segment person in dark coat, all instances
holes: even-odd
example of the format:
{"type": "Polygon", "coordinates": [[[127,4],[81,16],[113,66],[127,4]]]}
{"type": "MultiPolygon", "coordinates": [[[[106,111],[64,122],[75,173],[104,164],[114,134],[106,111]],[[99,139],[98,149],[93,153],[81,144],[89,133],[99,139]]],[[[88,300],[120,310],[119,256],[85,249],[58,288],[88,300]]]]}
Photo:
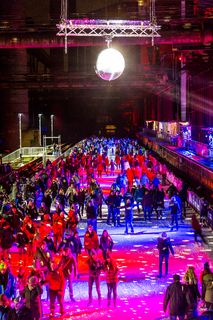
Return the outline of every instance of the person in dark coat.
{"type": "Polygon", "coordinates": [[[200,220],[201,226],[205,227],[207,226],[208,210],[208,206],[209,206],[207,201],[205,199],[202,204],[201,210],[200,213],[200,220]]]}
{"type": "Polygon", "coordinates": [[[45,269],[49,269],[50,267],[50,265],[51,255],[47,248],[46,242],[44,241],[43,240],[40,244],[40,246],[37,246],[36,251],[34,256],[34,260],[38,259],[41,265],[42,266],[47,268],[45,269]]]}
{"type": "Polygon", "coordinates": [[[182,187],[179,193],[179,195],[181,199],[182,203],[183,215],[185,219],[186,216],[186,209],[187,205],[188,191],[188,187],[187,183],[183,182],[182,187]]]}
{"type": "Polygon", "coordinates": [[[50,213],[51,204],[52,202],[52,198],[50,194],[50,190],[46,190],[43,197],[42,202],[44,202],[45,205],[47,209],[47,212],[50,213]]]}
{"type": "Polygon", "coordinates": [[[79,238],[79,233],[76,231],[73,236],[74,246],[74,252],[73,252],[76,262],[76,269],[77,277],[79,278],[80,276],[78,270],[78,257],[80,253],[81,255],[82,247],[82,243],[80,237],[79,238]]]}
{"type": "Polygon", "coordinates": [[[146,189],[142,200],[142,204],[144,215],[144,219],[146,222],[147,218],[147,214],[148,216],[148,220],[151,221],[151,217],[153,202],[153,197],[152,190],[148,190],[146,189]]]}
{"type": "Polygon", "coordinates": [[[121,226],[120,221],[120,210],[121,202],[123,198],[119,190],[118,189],[115,193],[114,202],[115,207],[113,212],[114,214],[114,225],[121,226]]]}
{"type": "Polygon", "coordinates": [[[58,247],[57,253],[58,252],[59,252],[65,249],[66,248],[70,248],[71,252],[73,253],[75,249],[74,246],[74,238],[73,234],[69,233],[70,232],[65,232],[63,239],[60,243],[58,247]]]}
{"type": "Polygon", "coordinates": [[[33,201],[31,200],[30,199],[27,205],[26,212],[26,213],[31,219],[32,220],[36,220],[38,217],[38,212],[36,207],[33,201]]]}
{"type": "Polygon", "coordinates": [[[36,276],[31,276],[28,281],[28,283],[23,292],[23,298],[25,299],[26,303],[26,307],[32,312],[33,316],[33,320],[40,320],[42,316],[42,310],[41,299],[42,289],[36,276]]]}
{"type": "Polygon", "coordinates": [[[184,286],[180,281],[180,276],[176,274],[173,277],[173,283],[168,286],[166,290],[165,297],[164,295],[163,308],[164,312],[166,312],[168,304],[169,304],[169,310],[170,320],[177,320],[175,319],[184,320],[187,304],[185,295],[184,286]]]}
{"type": "Polygon", "coordinates": [[[125,205],[120,208],[125,208],[125,232],[123,233],[128,234],[128,226],[130,227],[131,231],[131,233],[134,233],[133,220],[133,214],[134,200],[132,200],[129,198],[127,198],[125,202],[125,205]]]}
{"type": "Polygon", "coordinates": [[[73,255],[72,254],[71,250],[69,247],[65,247],[62,253],[60,264],[59,264],[63,272],[65,280],[65,282],[68,282],[68,284],[70,299],[71,302],[75,302],[75,300],[73,294],[73,279],[76,278],[77,274],[76,261],[73,255]]]}
{"type": "Polygon", "coordinates": [[[176,226],[176,231],[178,231],[178,226],[179,228],[178,221],[178,205],[174,200],[172,197],[169,203],[169,207],[171,211],[171,230],[169,231],[173,231],[174,225],[176,226]]]}
{"type": "Polygon", "coordinates": [[[107,205],[108,209],[107,220],[107,224],[110,225],[111,225],[111,219],[113,219],[114,213],[115,201],[114,203],[115,199],[115,195],[113,190],[111,190],[109,195],[107,197],[105,201],[105,202],[107,205]]]}
{"type": "Polygon", "coordinates": [[[93,201],[94,200],[89,200],[88,204],[86,208],[87,222],[87,226],[92,225],[94,230],[97,232],[97,209],[94,204],[93,201]]]}
{"type": "Polygon", "coordinates": [[[112,239],[107,230],[103,230],[103,232],[100,238],[100,249],[102,250],[103,258],[106,259],[107,259],[107,252],[110,251],[111,253],[112,249],[112,248],[114,244],[114,243],[112,239]]]}
{"type": "Polygon", "coordinates": [[[6,258],[9,253],[9,251],[12,246],[14,241],[13,230],[9,223],[8,222],[4,220],[2,224],[1,223],[0,234],[0,246],[2,249],[2,257],[4,257],[6,258]]]}
{"type": "Polygon", "coordinates": [[[164,202],[165,194],[163,190],[158,187],[153,190],[153,209],[155,210],[157,217],[157,219],[162,219],[162,211],[164,207],[164,202]]]}
{"type": "Polygon", "coordinates": [[[163,260],[165,260],[165,275],[169,274],[168,273],[168,264],[170,251],[174,256],[174,252],[169,236],[168,238],[166,232],[163,232],[161,238],[160,236],[157,240],[157,247],[159,251],[159,276],[157,277],[161,278],[162,276],[162,268],[163,260]]]}
{"type": "Polygon", "coordinates": [[[21,258],[23,257],[21,256],[25,254],[27,249],[26,246],[29,242],[29,240],[26,234],[23,230],[22,227],[17,231],[16,238],[16,242],[19,254],[20,254],[21,258]]]}
{"type": "Polygon", "coordinates": [[[47,234],[43,241],[45,242],[48,250],[49,251],[52,253],[50,254],[55,253],[56,253],[56,249],[54,245],[53,237],[51,233],[47,234]]]}
{"type": "Polygon", "coordinates": [[[192,216],[191,222],[193,230],[194,230],[194,238],[196,243],[198,243],[197,236],[199,236],[203,242],[203,243],[207,244],[207,242],[202,232],[202,229],[200,224],[197,218],[195,212],[192,216]]]}
{"type": "Polygon", "coordinates": [[[80,188],[79,192],[78,193],[77,199],[78,199],[79,208],[81,216],[83,216],[84,211],[84,207],[85,203],[86,193],[84,189],[85,188],[80,188]]]}

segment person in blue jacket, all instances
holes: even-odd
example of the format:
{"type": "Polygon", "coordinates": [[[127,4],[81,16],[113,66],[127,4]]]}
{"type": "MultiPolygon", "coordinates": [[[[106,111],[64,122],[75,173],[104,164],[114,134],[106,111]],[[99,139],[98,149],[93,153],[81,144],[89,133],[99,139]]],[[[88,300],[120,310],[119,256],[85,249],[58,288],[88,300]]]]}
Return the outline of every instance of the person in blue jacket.
{"type": "Polygon", "coordinates": [[[15,298],[15,279],[11,272],[9,267],[5,261],[0,261],[0,294],[4,294],[9,298],[15,298]]]}

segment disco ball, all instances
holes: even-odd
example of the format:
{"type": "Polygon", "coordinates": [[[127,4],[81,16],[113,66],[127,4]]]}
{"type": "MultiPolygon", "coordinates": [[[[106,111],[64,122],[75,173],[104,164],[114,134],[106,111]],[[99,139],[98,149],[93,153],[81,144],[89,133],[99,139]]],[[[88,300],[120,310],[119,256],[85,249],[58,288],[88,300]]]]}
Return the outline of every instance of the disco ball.
{"type": "Polygon", "coordinates": [[[121,76],[124,70],[125,66],[125,61],[123,55],[117,50],[112,48],[108,48],[104,50],[99,54],[96,64],[96,72],[99,77],[104,80],[109,81],[114,80],[121,76]]]}

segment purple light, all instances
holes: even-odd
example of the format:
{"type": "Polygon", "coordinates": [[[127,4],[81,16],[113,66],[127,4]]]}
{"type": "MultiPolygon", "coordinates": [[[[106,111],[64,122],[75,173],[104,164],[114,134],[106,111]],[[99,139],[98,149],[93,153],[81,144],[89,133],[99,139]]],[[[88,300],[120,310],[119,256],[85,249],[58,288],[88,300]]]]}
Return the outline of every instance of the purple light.
{"type": "MultiPolygon", "coordinates": [[[[114,25],[127,25],[127,26],[131,25],[140,26],[140,25],[144,26],[148,26],[150,25],[150,21],[146,20],[142,21],[138,20],[111,20],[93,19],[89,19],[86,18],[82,19],[77,19],[65,20],[65,23],[75,26],[76,25],[107,25],[105,26],[114,25]]],[[[63,26],[63,23],[62,24],[63,26]]]]}

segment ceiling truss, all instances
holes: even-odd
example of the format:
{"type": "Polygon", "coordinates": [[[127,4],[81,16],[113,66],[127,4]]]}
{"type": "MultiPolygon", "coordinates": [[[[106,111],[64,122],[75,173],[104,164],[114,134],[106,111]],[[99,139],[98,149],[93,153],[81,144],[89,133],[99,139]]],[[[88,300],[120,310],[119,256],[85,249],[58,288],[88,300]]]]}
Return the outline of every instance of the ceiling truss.
{"type": "Polygon", "coordinates": [[[62,21],[57,25],[58,31],[57,35],[65,37],[65,51],[67,47],[67,37],[73,36],[88,37],[104,37],[106,41],[110,41],[116,37],[150,37],[153,45],[154,45],[154,37],[160,37],[159,31],[161,27],[149,21],[117,20],[98,20],[82,19],[74,20],[62,19],[62,21]]]}

